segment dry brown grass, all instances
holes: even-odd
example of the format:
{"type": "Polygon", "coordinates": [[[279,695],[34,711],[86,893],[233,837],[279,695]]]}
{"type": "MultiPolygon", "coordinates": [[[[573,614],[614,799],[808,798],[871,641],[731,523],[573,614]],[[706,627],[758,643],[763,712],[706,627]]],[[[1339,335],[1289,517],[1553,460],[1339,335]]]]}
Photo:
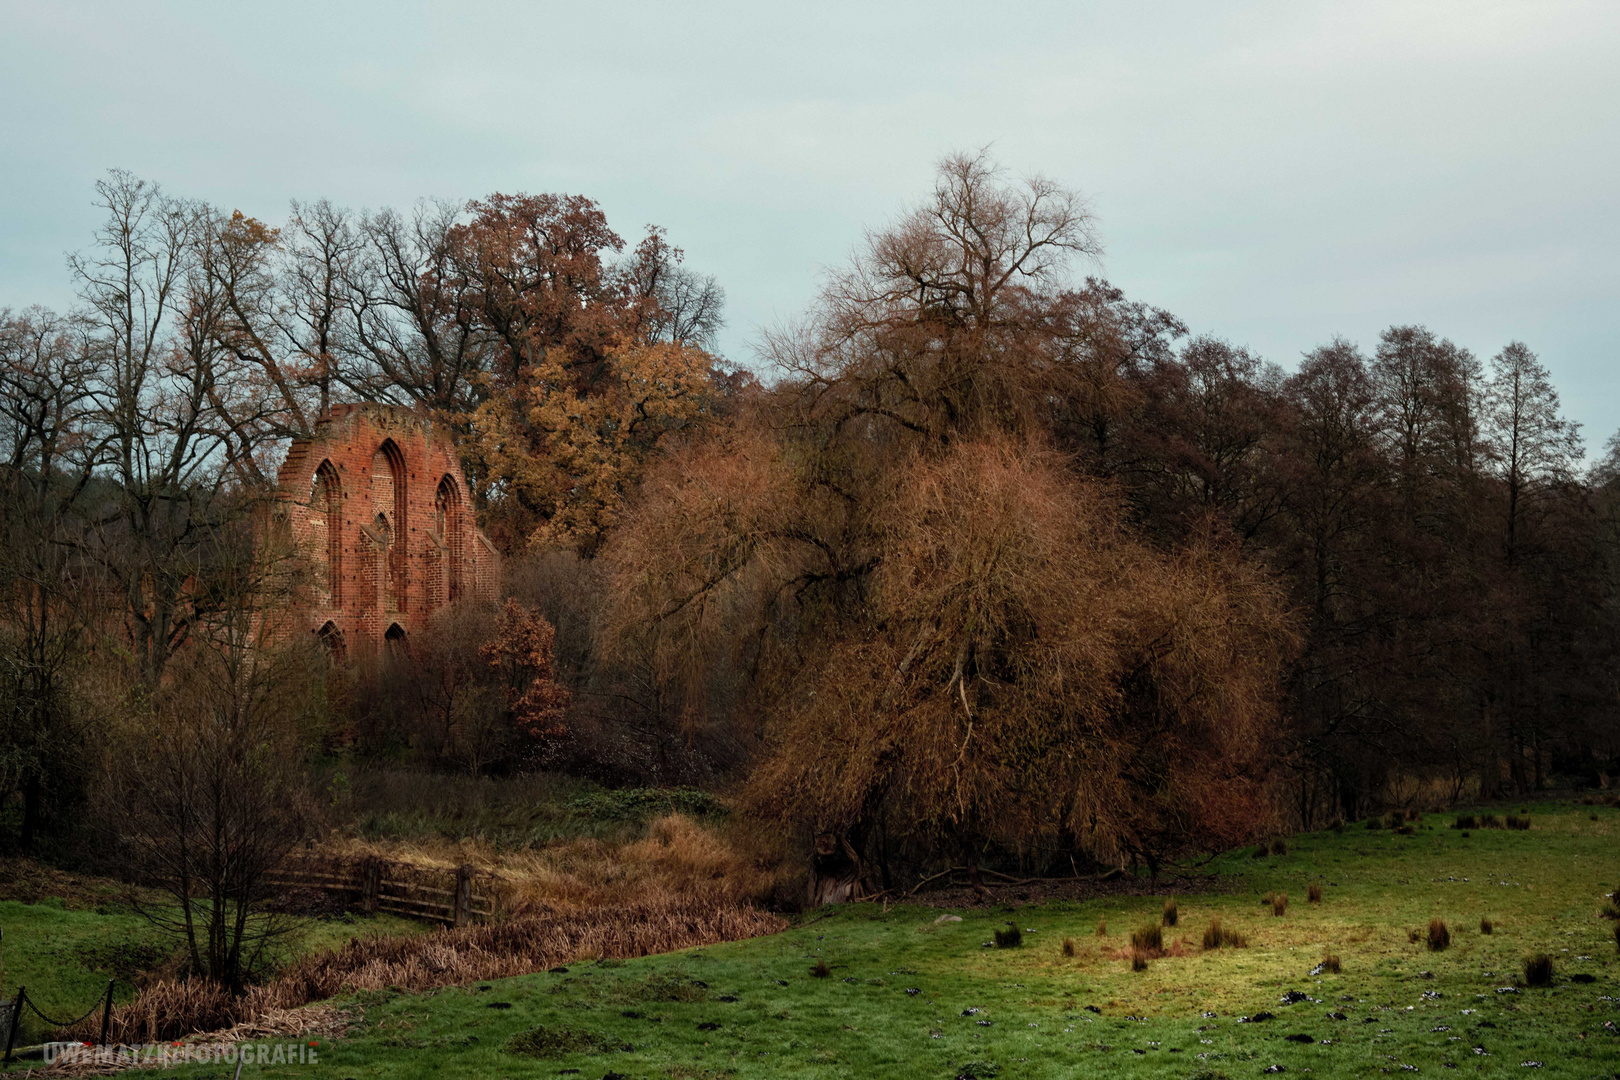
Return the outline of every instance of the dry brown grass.
{"type": "Polygon", "coordinates": [[[1307,902],[1317,904],[1323,902],[1323,890],[1321,885],[1317,884],[1308,885],[1307,894],[1307,902]]]}
{"type": "Polygon", "coordinates": [[[1203,936],[1203,947],[1206,951],[1227,948],[1243,948],[1248,946],[1248,938],[1239,931],[1223,926],[1220,919],[1212,919],[1203,936]]]}
{"type": "Polygon", "coordinates": [[[1271,909],[1273,917],[1282,917],[1286,915],[1288,904],[1288,898],[1287,894],[1276,894],[1271,899],[1271,909]]]}
{"type": "MultiPolygon", "coordinates": [[[[497,922],[416,936],[355,940],[340,950],[305,957],[272,982],[235,999],[218,987],[196,980],[158,982],[141,991],[133,1002],[113,1009],[114,1038],[127,1042],[166,1040],[194,1032],[219,1030],[349,991],[396,987],[411,990],[524,974],[579,959],[636,956],[774,932],[786,923],[753,907],[784,887],[779,852],[763,847],[746,830],[705,826],[677,813],[651,822],[646,837],[625,843],[580,839],[506,854],[478,841],[392,842],[339,839],[327,844],[322,854],[376,857],[424,869],[447,870],[466,864],[488,873],[501,915],[497,922]]],[[[88,1029],[75,1035],[95,1037],[88,1029]]]]}
{"type": "Polygon", "coordinates": [[[1333,974],[1340,974],[1342,970],[1342,961],[1338,955],[1330,952],[1324,955],[1322,963],[1323,969],[1327,972],[1333,974]]]}
{"type": "Polygon", "coordinates": [[[721,895],[736,903],[760,903],[795,888],[780,853],[763,839],[769,831],[736,826],[702,824],[677,813],[652,821],[644,838],[624,843],[582,838],[516,852],[500,852],[488,843],[473,840],[390,842],[345,838],[329,842],[324,853],[348,857],[371,856],[428,869],[451,870],[465,864],[486,872],[495,879],[500,908],[505,913],[550,912],[662,901],[699,891],[721,895]]]}
{"type": "Polygon", "coordinates": [[[1494,933],[1494,922],[1488,917],[1482,917],[1479,926],[1480,933],[1486,935],[1490,935],[1494,933]]]}
{"type": "MultiPolygon", "coordinates": [[[[527,974],[579,959],[630,958],[780,931],[787,923],[781,917],[740,905],[722,892],[710,891],[683,897],[579,911],[533,912],[489,924],[442,930],[418,936],[355,939],[341,949],[304,957],[274,981],[234,999],[222,988],[197,980],[153,983],[129,1003],[113,1009],[111,1039],[116,1042],[139,1043],[177,1038],[193,1032],[217,1030],[347,992],[393,988],[410,991],[527,974]]],[[[96,1038],[99,1016],[87,1028],[64,1033],[70,1037],[96,1038]]]]}
{"type": "Polygon", "coordinates": [[[1106,937],[1108,934],[1107,924],[1105,919],[1099,919],[1094,936],[1101,937],[1106,937]]]}
{"type": "Polygon", "coordinates": [[[1451,940],[1449,929],[1443,920],[1437,917],[1431,920],[1427,932],[1427,946],[1432,951],[1442,951],[1450,946],[1451,940]]]}
{"type": "Polygon", "coordinates": [[[1179,915],[1177,902],[1172,899],[1166,901],[1163,909],[1162,920],[1163,927],[1173,927],[1177,925],[1179,915]]]}
{"type": "Polygon", "coordinates": [[[1062,956],[1069,958],[1075,957],[1077,953],[1077,946],[1075,940],[1071,937],[1065,937],[1062,942],[1062,956]]]}

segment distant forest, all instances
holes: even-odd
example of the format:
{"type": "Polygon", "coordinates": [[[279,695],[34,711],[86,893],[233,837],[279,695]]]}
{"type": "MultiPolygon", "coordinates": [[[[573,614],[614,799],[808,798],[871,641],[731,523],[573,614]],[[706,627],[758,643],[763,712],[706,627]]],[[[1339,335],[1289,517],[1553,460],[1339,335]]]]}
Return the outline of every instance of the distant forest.
{"type": "Polygon", "coordinates": [[[826,898],[856,894],[875,857],[1122,861],[1163,859],[1410,803],[1432,805],[1610,782],[1620,775],[1620,442],[1588,460],[1540,357],[1518,341],[1483,359],[1423,325],[1391,326],[1373,343],[1330,338],[1288,370],[1084,273],[1101,249],[1083,198],[1050,180],[1012,178],[982,155],[948,157],[916,206],[872,233],[797,322],[766,332],[756,368],[714,354],[725,294],[655,227],[632,245],[581,195],[512,195],[362,215],[322,202],[296,205],[282,228],[177,197],[121,172],[96,185],[106,223],[71,262],[81,302],[72,312],[0,311],[0,807],[8,848],[67,831],[102,782],[92,767],[138,728],[223,700],[248,715],[306,761],[378,755],[465,774],[560,769],[608,782],[720,788],[812,849],[826,898]],[[456,612],[413,641],[414,663],[327,672],[317,654],[249,672],[237,662],[275,588],[293,603],[297,552],[273,573],[254,553],[253,507],[272,486],[278,455],[334,401],[383,400],[418,408],[453,434],[486,532],[507,554],[506,614],[456,612]],[[552,681],[544,724],[523,710],[552,681]]]}

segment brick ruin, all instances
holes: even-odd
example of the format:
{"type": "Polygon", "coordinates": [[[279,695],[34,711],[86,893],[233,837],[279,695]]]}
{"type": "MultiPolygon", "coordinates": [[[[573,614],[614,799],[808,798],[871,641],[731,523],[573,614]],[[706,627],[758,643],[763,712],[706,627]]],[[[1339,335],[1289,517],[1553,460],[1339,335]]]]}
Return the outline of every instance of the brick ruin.
{"type": "Polygon", "coordinates": [[[318,420],[313,437],[294,441],[278,474],[279,499],[292,536],[306,554],[312,570],[309,598],[298,617],[338,655],[404,642],[438,610],[459,598],[493,600],[499,593],[500,556],[473,520],[468,488],[453,446],[427,419],[401,407],[375,403],[338,404],[318,420]]]}

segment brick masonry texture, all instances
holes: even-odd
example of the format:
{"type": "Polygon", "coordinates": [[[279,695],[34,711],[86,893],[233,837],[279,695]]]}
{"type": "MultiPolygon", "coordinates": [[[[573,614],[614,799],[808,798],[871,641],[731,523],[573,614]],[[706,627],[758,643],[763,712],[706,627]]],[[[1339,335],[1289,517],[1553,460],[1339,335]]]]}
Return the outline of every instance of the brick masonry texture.
{"type": "Polygon", "coordinates": [[[318,421],[313,437],[294,442],[278,475],[279,496],[291,534],[305,554],[313,571],[309,599],[297,615],[310,631],[321,635],[335,651],[373,650],[387,641],[402,641],[426,625],[431,614],[458,599],[495,600],[500,588],[500,556],[474,522],[468,488],[452,444],[430,421],[405,408],[375,403],[337,404],[318,421]]]}

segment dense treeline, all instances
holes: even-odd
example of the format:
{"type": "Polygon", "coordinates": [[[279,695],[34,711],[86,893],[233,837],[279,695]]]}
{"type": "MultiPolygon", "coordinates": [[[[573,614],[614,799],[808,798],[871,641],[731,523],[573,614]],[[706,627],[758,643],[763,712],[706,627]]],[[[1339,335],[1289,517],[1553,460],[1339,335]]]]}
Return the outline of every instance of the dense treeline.
{"type": "Polygon", "coordinates": [[[801,323],[767,334],[768,386],[713,354],[725,297],[654,227],[631,249],[582,196],[514,196],[361,215],[322,202],[295,206],[283,228],[173,197],[122,173],[97,186],[107,222],[72,267],[83,303],[65,316],[34,309],[0,315],[0,557],[0,802],[11,846],[70,821],[93,779],[83,763],[144,722],[241,783],[229,748],[202,748],[184,717],[205,708],[313,754],[387,755],[475,773],[552,766],[616,781],[736,783],[752,811],[813,843],[821,897],[849,896],[891,875],[894,864],[1018,857],[1027,864],[1161,859],[1411,799],[1446,800],[1603,781],[1620,766],[1615,720],[1620,447],[1590,466],[1539,357],[1516,341],[1485,361],[1421,326],[1390,327],[1375,344],[1332,339],[1287,371],[1077,271],[1100,250],[1083,200],[1048,181],[1012,182],[981,156],[945,160],[934,192],[833,274],[801,323]],[[504,614],[452,612],[415,644],[415,665],[310,677],[321,656],[277,652],[252,613],[299,590],[299,553],[248,543],[279,452],[335,400],[382,399],[421,408],[455,434],[484,526],[510,557],[504,614]]]}

